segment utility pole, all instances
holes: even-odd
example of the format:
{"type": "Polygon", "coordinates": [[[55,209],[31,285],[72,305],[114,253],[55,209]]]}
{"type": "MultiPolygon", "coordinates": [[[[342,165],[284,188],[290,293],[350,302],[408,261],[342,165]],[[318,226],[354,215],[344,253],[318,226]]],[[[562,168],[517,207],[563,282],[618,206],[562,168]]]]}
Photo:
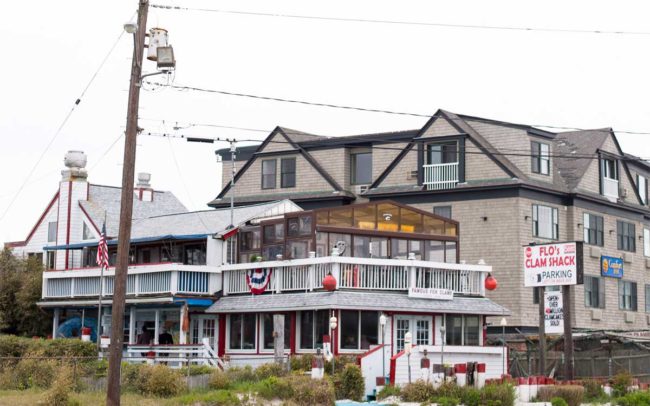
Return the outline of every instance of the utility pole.
{"type": "Polygon", "coordinates": [[[539,349],[539,359],[538,363],[539,369],[539,375],[546,376],[546,345],[545,322],[545,287],[534,287],[537,291],[538,301],[538,312],[539,318],[538,325],[539,341],[538,339],[539,349]]]}
{"type": "Polygon", "coordinates": [[[115,274],[112,311],[111,335],[108,372],[107,395],[107,406],[120,406],[120,372],[123,344],[125,299],[132,219],[134,178],[136,153],[136,141],[138,130],[138,117],[140,86],[145,40],[148,6],[148,0],[139,0],[137,28],[134,39],[134,49],[129,90],[123,166],[117,259],[115,274]]]}

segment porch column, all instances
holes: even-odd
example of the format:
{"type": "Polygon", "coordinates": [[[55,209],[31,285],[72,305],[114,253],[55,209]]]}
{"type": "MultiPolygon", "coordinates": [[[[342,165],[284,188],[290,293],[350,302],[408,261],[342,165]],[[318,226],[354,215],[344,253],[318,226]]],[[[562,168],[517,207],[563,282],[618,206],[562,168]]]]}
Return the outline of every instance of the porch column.
{"type": "Polygon", "coordinates": [[[57,338],[56,335],[59,326],[60,314],[60,310],[59,308],[55,308],[53,314],[53,320],[52,337],[53,339],[57,338]]]}
{"type": "Polygon", "coordinates": [[[179,340],[179,344],[187,344],[187,335],[183,330],[183,320],[185,319],[186,315],[186,306],[181,306],[180,311],[180,325],[179,340]]]}
{"type": "Polygon", "coordinates": [[[129,344],[135,344],[136,340],[136,311],[135,306],[131,306],[130,308],[129,327],[129,344]]]}
{"type": "Polygon", "coordinates": [[[156,308],[155,313],[155,318],[154,337],[154,345],[158,345],[159,343],[159,337],[160,331],[159,333],[160,321],[160,310],[156,308]]]}

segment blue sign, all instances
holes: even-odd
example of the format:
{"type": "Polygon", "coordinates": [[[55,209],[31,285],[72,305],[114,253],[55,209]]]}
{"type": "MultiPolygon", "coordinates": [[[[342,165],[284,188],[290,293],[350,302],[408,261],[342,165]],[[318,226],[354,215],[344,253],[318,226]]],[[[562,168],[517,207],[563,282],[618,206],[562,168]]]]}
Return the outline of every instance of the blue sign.
{"type": "Polygon", "coordinates": [[[601,265],[601,275],[604,276],[616,278],[623,278],[624,270],[624,262],[622,258],[616,257],[606,256],[602,256],[600,261],[601,265]]]}

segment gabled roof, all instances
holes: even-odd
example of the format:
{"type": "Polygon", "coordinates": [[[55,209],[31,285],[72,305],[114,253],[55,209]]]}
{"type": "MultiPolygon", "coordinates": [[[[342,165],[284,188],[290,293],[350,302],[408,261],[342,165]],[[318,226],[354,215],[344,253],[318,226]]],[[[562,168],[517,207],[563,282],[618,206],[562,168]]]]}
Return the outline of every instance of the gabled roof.
{"type": "MultiPolygon", "coordinates": [[[[118,233],[121,198],[121,188],[101,185],[89,184],[89,191],[88,200],[82,200],[79,203],[83,210],[94,224],[100,229],[106,217],[106,232],[109,237],[116,237],[118,233]]],[[[187,208],[179,201],[173,193],[164,191],[154,191],[153,196],[153,201],[147,202],[141,201],[134,197],[133,204],[133,218],[134,220],[148,217],[187,212],[187,208]]]]}
{"type": "Polygon", "coordinates": [[[592,159],[586,159],[585,156],[596,156],[597,151],[604,143],[609,135],[608,129],[595,129],[593,130],[584,130],[559,133],[556,137],[554,143],[557,157],[552,160],[560,176],[564,181],[566,186],[569,190],[574,190],[578,185],[584,174],[592,162],[592,159]],[[570,158],[573,154],[577,158],[570,158]]]}

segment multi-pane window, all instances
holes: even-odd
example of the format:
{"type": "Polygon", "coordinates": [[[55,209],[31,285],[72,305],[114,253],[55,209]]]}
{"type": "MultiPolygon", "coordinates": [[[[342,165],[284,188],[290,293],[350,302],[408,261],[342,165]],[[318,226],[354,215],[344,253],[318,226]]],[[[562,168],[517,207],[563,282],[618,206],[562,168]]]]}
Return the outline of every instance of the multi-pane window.
{"type": "Polygon", "coordinates": [[[451,218],[452,214],[452,206],[448,205],[446,206],[434,206],[433,209],[433,213],[436,215],[447,218],[451,218]]]}
{"type": "Polygon", "coordinates": [[[619,309],[626,310],[637,311],[637,283],[623,280],[618,280],[619,309]]]}
{"type": "Polygon", "coordinates": [[[537,173],[546,175],[550,175],[550,148],[549,144],[533,141],[531,143],[531,169],[533,173],[537,173]]]}
{"type": "Polygon", "coordinates": [[[432,164],[439,164],[454,163],[458,162],[458,146],[457,142],[450,142],[448,143],[439,143],[427,145],[427,163],[431,165],[432,164]]]}
{"type": "Polygon", "coordinates": [[[645,310],[646,312],[650,312],[650,285],[646,284],[645,287],[645,310]]]}
{"type": "Polygon", "coordinates": [[[585,307],[596,308],[605,308],[605,279],[591,276],[584,276],[585,307]]]}
{"type": "Polygon", "coordinates": [[[619,250],[627,251],[631,252],[635,252],[635,224],[617,220],[617,246],[619,250]]]}
{"type": "Polygon", "coordinates": [[[204,244],[192,244],[184,246],[184,264],[191,265],[206,265],[206,248],[204,244]]]}
{"type": "Polygon", "coordinates": [[[350,158],[350,181],[352,185],[364,184],[368,184],[372,182],[372,152],[359,152],[357,153],[351,153],[350,158]]]}
{"type": "Polygon", "coordinates": [[[282,158],[281,161],[281,188],[291,188],[296,186],[296,158],[282,158]]]}
{"type": "Polygon", "coordinates": [[[430,325],[430,320],[416,320],[416,326],[415,345],[429,345],[430,325]]]}
{"type": "Polygon", "coordinates": [[[247,313],[241,313],[239,314],[231,314],[229,317],[229,327],[230,331],[229,338],[229,349],[246,350],[250,350],[255,349],[256,314],[247,313]]]}
{"type": "Polygon", "coordinates": [[[445,319],[446,333],[446,345],[469,345],[474,346],[479,345],[480,324],[480,320],[479,316],[461,315],[446,315],[445,319]]]}
{"type": "Polygon", "coordinates": [[[365,349],[369,349],[370,345],[374,345],[378,344],[378,335],[379,313],[370,311],[354,311],[342,310],[340,317],[340,348],[356,350],[365,349]]]}
{"type": "Polygon", "coordinates": [[[643,238],[644,256],[649,257],[650,257],[650,229],[646,228],[644,228],[643,233],[643,238]]]}
{"type": "Polygon", "coordinates": [[[262,189],[272,189],[276,188],[276,173],[277,169],[276,166],[277,164],[275,159],[273,160],[262,160],[262,189]]]}
{"type": "Polygon", "coordinates": [[[57,223],[58,222],[54,221],[48,223],[48,242],[51,242],[56,241],[57,227],[57,223]]]}
{"type": "Polygon", "coordinates": [[[317,311],[304,311],[300,313],[300,349],[311,349],[322,348],[323,344],[323,336],[329,334],[329,312],[326,310],[321,310],[317,311]]]}
{"type": "Polygon", "coordinates": [[[558,239],[558,212],[557,208],[534,204],[532,206],[533,236],[536,237],[550,239],[558,239]]]}
{"type": "Polygon", "coordinates": [[[647,179],[645,176],[639,175],[637,173],[637,186],[639,195],[643,204],[648,204],[648,194],[647,179]]]}
{"type": "Polygon", "coordinates": [[[584,242],[592,245],[603,246],[604,242],[604,223],[603,218],[604,217],[588,213],[584,213],[583,229],[584,233],[584,242]]]}
{"type": "Polygon", "coordinates": [[[602,158],[601,161],[601,169],[603,177],[609,179],[618,180],[618,172],[617,163],[615,159],[602,158]]]}

